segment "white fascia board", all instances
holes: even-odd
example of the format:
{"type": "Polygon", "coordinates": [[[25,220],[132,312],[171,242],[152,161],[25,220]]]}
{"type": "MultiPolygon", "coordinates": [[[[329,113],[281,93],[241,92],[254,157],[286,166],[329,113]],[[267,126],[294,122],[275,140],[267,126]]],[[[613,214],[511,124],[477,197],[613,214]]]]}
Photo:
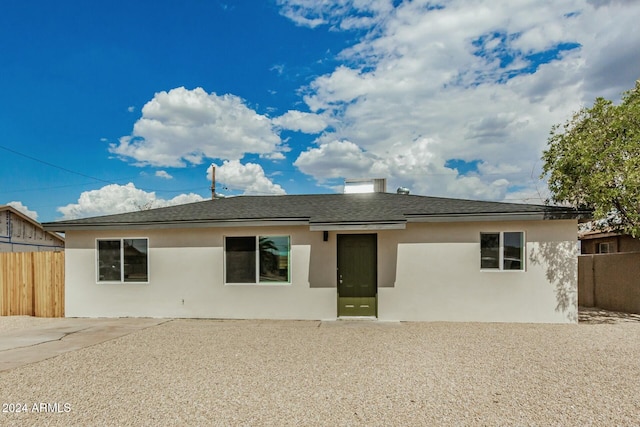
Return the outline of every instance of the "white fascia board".
{"type": "Polygon", "coordinates": [[[398,222],[396,223],[321,223],[315,223],[310,225],[310,231],[348,231],[371,230],[381,230],[404,229],[406,228],[406,222],[398,222]]]}

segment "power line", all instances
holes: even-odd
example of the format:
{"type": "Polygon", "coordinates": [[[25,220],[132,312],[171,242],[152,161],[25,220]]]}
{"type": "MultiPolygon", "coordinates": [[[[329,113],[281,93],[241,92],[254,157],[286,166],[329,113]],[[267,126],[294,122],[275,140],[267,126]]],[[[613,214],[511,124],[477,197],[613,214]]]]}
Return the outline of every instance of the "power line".
{"type": "Polygon", "coordinates": [[[97,181],[110,184],[115,184],[115,182],[110,181],[99,178],[65,168],[43,160],[34,157],[17,151],[4,146],[0,145],[0,149],[10,152],[14,154],[31,160],[69,173],[77,175],[97,181]]]}
{"type": "Polygon", "coordinates": [[[35,188],[34,187],[13,189],[9,190],[0,190],[0,194],[21,193],[33,191],[53,190],[54,189],[66,188],[82,186],[91,184],[94,182],[84,182],[86,183],[51,186],[35,188]]]}
{"type": "MultiPolygon", "coordinates": [[[[118,182],[111,180],[107,180],[69,169],[35,157],[25,154],[4,146],[0,145],[0,149],[4,150],[11,153],[28,159],[62,171],[107,184],[120,185],[118,182]]],[[[205,186],[199,186],[194,188],[173,190],[155,189],[137,187],[138,189],[149,192],[156,192],[179,193],[209,189],[205,186]]],[[[5,193],[21,191],[34,191],[52,189],[76,186],[74,185],[68,185],[66,186],[62,186],[44,187],[37,189],[32,188],[27,190],[3,191],[1,193],[5,193]]],[[[118,181],[123,181],[135,178],[136,177],[129,177],[125,178],[122,178],[118,181]]],[[[87,185],[90,183],[77,184],[80,185],[87,185]]]]}

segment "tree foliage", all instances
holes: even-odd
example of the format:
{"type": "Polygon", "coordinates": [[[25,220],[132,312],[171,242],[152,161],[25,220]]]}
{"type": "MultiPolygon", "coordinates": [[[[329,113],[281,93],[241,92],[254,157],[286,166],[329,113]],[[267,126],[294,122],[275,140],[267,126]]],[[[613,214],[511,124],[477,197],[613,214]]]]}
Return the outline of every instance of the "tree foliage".
{"type": "Polygon", "coordinates": [[[553,126],[548,141],[548,147],[543,154],[544,163],[542,177],[548,177],[548,184],[554,202],[567,203],[577,208],[586,208],[593,209],[595,218],[609,219],[608,225],[636,237],[640,236],[640,80],[637,80],[634,88],[624,93],[620,104],[616,105],[611,101],[598,97],[591,108],[583,108],[564,124],[553,126]]]}

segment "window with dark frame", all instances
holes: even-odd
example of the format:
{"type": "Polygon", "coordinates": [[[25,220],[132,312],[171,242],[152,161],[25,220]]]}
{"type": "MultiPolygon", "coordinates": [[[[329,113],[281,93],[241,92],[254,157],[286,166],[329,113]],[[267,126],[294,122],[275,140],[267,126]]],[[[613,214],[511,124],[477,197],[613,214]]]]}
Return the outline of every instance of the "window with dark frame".
{"type": "Polygon", "coordinates": [[[290,236],[242,236],[240,237],[225,237],[225,283],[290,283],[290,266],[289,262],[290,248],[290,236]]]}
{"type": "Polygon", "coordinates": [[[148,282],[148,239],[144,238],[138,238],[136,239],[102,239],[97,241],[98,275],[98,282],[148,282]]]}
{"type": "Polygon", "coordinates": [[[525,245],[523,232],[496,232],[492,233],[480,233],[481,259],[481,269],[492,270],[524,270],[524,249],[525,245]]]}

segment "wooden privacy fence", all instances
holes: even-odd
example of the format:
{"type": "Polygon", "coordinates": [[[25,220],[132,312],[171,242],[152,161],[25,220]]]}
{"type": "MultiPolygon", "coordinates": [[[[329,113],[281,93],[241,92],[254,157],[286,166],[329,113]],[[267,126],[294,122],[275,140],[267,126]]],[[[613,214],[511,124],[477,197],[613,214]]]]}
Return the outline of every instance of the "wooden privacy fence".
{"type": "Polygon", "coordinates": [[[56,252],[49,251],[45,252],[0,253],[0,315],[29,315],[39,317],[64,317],[64,252],[56,252]]]}

